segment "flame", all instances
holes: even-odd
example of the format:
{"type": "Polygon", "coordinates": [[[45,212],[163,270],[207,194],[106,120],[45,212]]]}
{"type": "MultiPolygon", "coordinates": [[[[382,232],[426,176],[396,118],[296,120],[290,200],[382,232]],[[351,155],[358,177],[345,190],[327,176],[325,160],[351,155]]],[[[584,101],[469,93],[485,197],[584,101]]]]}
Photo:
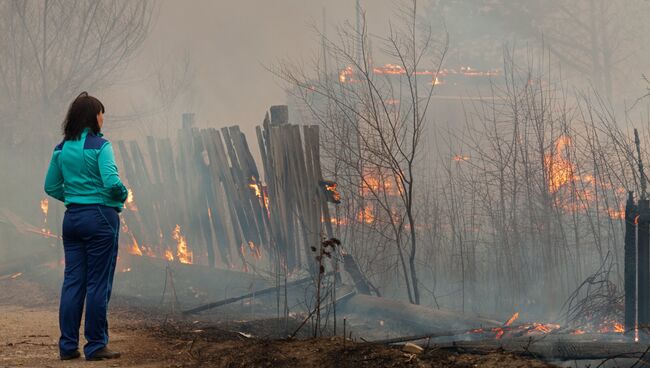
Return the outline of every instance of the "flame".
{"type": "Polygon", "coordinates": [[[49,203],[48,198],[45,198],[40,201],[40,207],[42,212],[45,217],[45,222],[47,222],[47,218],[49,207],[49,203]]]}
{"type": "MultiPolygon", "coordinates": [[[[497,76],[500,74],[500,70],[496,69],[492,70],[478,70],[468,66],[462,66],[458,69],[444,68],[436,71],[428,70],[424,70],[408,71],[412,75],[420,75],[431,76],[431,85],[436,85],[443,84],[445,81],[440,78],[452,75],[467,77],[488,77],[497,76]]],[[[372,69],[372,74],[379,75],[392,75],[397,76],[404,75],[408,72],[402,65],[389,63],[382,66],[377,66],[372,69]]],[[[339,73],[339,83],[350,83],[358,81],[354,79],[354,70],[351,65],[342,69],[339,73]]]]}
{"type": "Polygon", "coordinates": [[[120,271],[123,273],[132,271],[131,270],[131,268],[129,267],[128,268],[124,268],[120,271]]]}
{"type": "Polygon", "coordinates": [[[361,222],[368,224],[372,224],[375,220],[376,218],[374,214],[374,207],[372,203],[366,203],[366,204],[363,209],[360,210],[358,214],[358,221],[361,222]]]}
{"type": "Polygon", "coordinates": [[[329,192],[330,192],[334,201],[339,202],[341,201],[341,195],[337,188],[338,184],[336,183],[331,184],[333,185],[325,185],[325,189],[329,192]]]}
{"type": "Polygon", "coordinates": [[[470,157],[466,155],[456,155],[452,157],[452,160],[455,161],[459,162],[460,161],[469,161],[470,159],[470,157]]]}
{"type": "Polygon", "coordinates": [[[129,188],[127,188],[128,194],[127,199],[125,203],[126,208],[131,211],[138,211],[138,209],[134,199],[134,195],[132,190],[129,188]]]}
{"type": "Polygon", "coordinates": [[[251,177],[252,182],[248,185],[249,187],[250,188],[254,190],[255,194],[258,198],[261,198],[262,196],[261,192],[261,188],[259,184],[256,181],[254,177],[251,177]]]}
{"type": "Polygon", "coordinates": [[[496,331],[495,339],[499,339],[503,336],[504,332],[505,331],[501,328],[497,328],[493,329],[496,331]]]}
{"type": "Polygon", "coordinates": [[[165,251],[165,258],[169,261],[174,261],[174,259],[173,252],[171,250],[167,249],[165,251]]]}
{"type": "Polygon", "coordinates": [[[625,213],[624,209],[619,209],[607,208],[606,211],[608,216],[612,219],[624,219],[625,217],[625,213]]]}
{"type": "MultiPolygon", "coordinates": [[[[342,218],[331,217],[330,219],[330,223],[334,225],[347,225],[348,221],[347,222],[347,218],[342,217],[342,218]]],[[[323,217],[322,222],[325,222],[325,220],[323,217]]]]}
{"type": "Polygon", "coordinates": [[[391,196],[395,196],[399,195],[402,188],[401,187],[396,177],[390,174],[374,172],[369,170],[365,170],[361,183],[361,195],[364,196],[384,192],[391,196]]]}
{"type": "Polygon", "coordinates": [[[349,66],[345,68],[339,73],[339,79],[340,83],[345,83],[349,81],[351,81],[351,77],[353,74],[353,70],[351,66],[349,66]]]}
{"type": "Polygon", "coordinates": [[[554,153],[545,155],[544,160],[544,165],[548,175],[548,185],[550,192],[554,193],[574,178],[575,167],[571,161],[564,157],[563,151],[571,144],[571,139],[567,136],[560,136],[555,142],[555,149],[554,153]]]}
{"type": "Polygon", "coordinates": [[[606,321],[606,322],[602,324],[598,331],[598,332],[603,333],[623,333],[626,331],[625,330],[624,326],[620,323],[613,321],[606,321]]]}
{"type": "Polygon", "coordinates": [[[129,233],[130,234],[132,239],[132,243],[131,244],[127,250],[129,254],[135,255],[138,256],[142,256],[143,254],[139,246],[137,241],[133,235],[129,233]]]}
{"type": "Polygon", "coordinates": [[[504,325],[505,326],[510,326],[514,321],[518,319],[519,315],[519,312],[517,312],[513,314],[504,325]]]}
{"type": "Polygon", "coordinates": [[[188,249],[187,244],[186,238],[182,234],[180,225],[176,224],[175,228],[172,232],[172,238],[177,241],[177,257],[181,263],[189,264],[193,264],[193,253],[188,249]]]}

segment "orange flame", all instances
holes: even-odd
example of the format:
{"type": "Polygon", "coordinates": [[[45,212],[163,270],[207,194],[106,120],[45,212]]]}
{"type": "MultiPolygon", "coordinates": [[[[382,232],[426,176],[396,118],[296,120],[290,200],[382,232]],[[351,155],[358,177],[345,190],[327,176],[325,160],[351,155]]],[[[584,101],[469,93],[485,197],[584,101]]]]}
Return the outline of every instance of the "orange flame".
{"type": "Polygon", "coordinates": [[[261,198],[261,188],[254,178],[250,178],[252,179],[252,182],[248,185],[249,187],[250,188],[254,190],[255,194],[258,198],[261,198]]]}
{"type": "Polygon", "coordinates": [[[345,83],[349,81],[351,81],[351,76],[353,75],[353,71],[352,67],[349,66],[345,68],[339,73],[339,79],[340,83],[345,83]]]}
{"type": "Polygon", "coordinates": [[[372,203],[367,203],[364,207],[364,208],[359,211],[358,217],[358,221],[361,222],[368,224],[372,224],[375,220],[376,218],[374,214],[374,207],[372,203]]]}
{"type": "Polygon", "coordinates": [[[505,324],[505,326],[510,326],[514,321],[518,319],[519,315],[519,312],[515,312],[505,324]]]}
{"type": "Polygon", "coordinates": [[[572,143],[569,136],[560,136],[555,142],[555,150],[553,153],[545,155],[544,160],[544,165],[548,175],[548,185],[549,189],[552,193],[556,192],[564,185],[574,178],[574,173],[575,169],[573,163],[564,157],[563,150],[572,143]]]}
{"type": "Polygon", "coordinates": [[[126,202],[125,201],[125,205],[129,211],[138,211],[138,209],[134,199],[134,195],[132,190],[129,188],[127,188],[128,194],[126,202]]]}
{"type": "Polygon", "coordinates": [[[169,261],[174,261],[174,259],[173,252],[171,250],[167,249],[165,251],[165,258],[169,261]]]}
{"type": "Polygon", "coordinates": [[[606,211],[608,216],[612,219],[624,219],[625,217],[625,213],[624,209],[619,209],[607,208],[606,211]]]}
{"type": "Polygon", "coordinates": [[[181,263],[189,264],[193,264],[193,253],[188,249],[187,244],[186,238],[182,234],[180,225],[176,224],[175,228],[172,232],[172,238],[177,241],[177,257],[181,263]]]}
{"type": "Polygon", "coordinates": [[[127,250],[129,254],[135,255],[138,256],[142,256],[143,254],[139,246],[137,241],[133,235],[129,233],[131,235],[132,243],[127,250]]]}
{"type": "Polygon", "coordinates": [[[40,201],[40,206],[41,210],[45,217],[45,222],[47,222],[47,218],[49,207],[49,203],[48,198],[45,198],[40,201]]]}
{"type": "Polygon", "coordinates": [[[325,185],[325,189],[329,192],[330,192],[334,201],[340,202],[341,198],[341,195],[337,188],[338,184],[336,183],[331,184],[333,185],[325,185]]]}
{"type": "Polygon", "coordinates": [[[496,331],[495,339],[499,339],[503,336],[504,332],[505,331],[501,328],[497,328],[493,329],[496,331]]]}

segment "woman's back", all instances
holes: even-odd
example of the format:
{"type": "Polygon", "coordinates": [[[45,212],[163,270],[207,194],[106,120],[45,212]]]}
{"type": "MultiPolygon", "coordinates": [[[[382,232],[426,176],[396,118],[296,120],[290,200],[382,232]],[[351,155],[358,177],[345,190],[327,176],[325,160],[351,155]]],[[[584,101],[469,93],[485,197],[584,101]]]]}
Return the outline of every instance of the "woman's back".
{"type": "Polygon", "coordinates": [[[102,137],[102,133],[94,134],[86,127],[78,140],[65,140],[55,147],[51,163],[51,167],[48,173],[48,179],[45,184],[45,190],[56,198],[55,194],[61,183],[63,184],[62,200],[68,205],[72,203],[77,204],[99,204],[122,209],[123,199],[128,193],[125,187],[121,184],[118,174],[117,167],[114,161],[114,155],[111,143],[102,137]],[[60,171],[60,178],[55,174],[60,171]],[[53,175],[49,175],[51,171],[53,175]]]}

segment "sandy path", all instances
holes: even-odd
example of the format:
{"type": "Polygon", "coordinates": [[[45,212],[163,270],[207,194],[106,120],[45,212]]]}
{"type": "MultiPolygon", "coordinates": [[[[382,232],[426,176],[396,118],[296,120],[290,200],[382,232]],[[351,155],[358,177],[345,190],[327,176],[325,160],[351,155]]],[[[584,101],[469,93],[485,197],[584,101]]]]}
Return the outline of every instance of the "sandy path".
{"type": "Polygon", "coordinates": [[[0,309],[0,367],[173,367],[180,366],[172,361],[178,360],[178,356],[174,357],[166,346],[169,342],[159,341],[147,335],[137,322],[131,320],[123,312],[112,313],[109,320],[111,324],[111,337],[110,344],[111,348],[122,353],[122,358],[115,360],[99,362],[89,362],[82,358],[63,362],[58,359],[58,315],[55,307],[43,307],[27,308],[18,306],[2,305],[0,309]]]}

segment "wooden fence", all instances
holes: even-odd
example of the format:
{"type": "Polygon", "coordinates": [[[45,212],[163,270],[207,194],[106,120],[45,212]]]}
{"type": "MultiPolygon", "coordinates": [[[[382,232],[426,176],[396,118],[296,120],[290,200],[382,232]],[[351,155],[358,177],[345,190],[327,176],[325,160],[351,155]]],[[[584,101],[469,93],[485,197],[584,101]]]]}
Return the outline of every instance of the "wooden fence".
{"type": "Polygon", "coordinates": [[[301,268],[313,270],[314,264],[310,247],[318,245],[323,236],[331,236],[332,232],[327,199],[323,188],[319,151],[319,131],[317,126],[289,125],[286,106],[274,106],[256,131],[264,172],[264,183],[245,136],[237,126],[201,129],[186,127],[179,130],[176,139],[146,137],[146,141],[116,141],[116,155],[124,178],[132,193],[122,217],[122,243],[130,253],[156,257],[164,257],[173,262],[194,263],[220,267],[248,269],[250,265],[271,269],[278,267],[289,271],[301,268]]]}

